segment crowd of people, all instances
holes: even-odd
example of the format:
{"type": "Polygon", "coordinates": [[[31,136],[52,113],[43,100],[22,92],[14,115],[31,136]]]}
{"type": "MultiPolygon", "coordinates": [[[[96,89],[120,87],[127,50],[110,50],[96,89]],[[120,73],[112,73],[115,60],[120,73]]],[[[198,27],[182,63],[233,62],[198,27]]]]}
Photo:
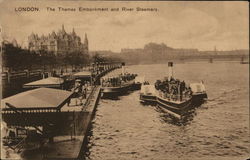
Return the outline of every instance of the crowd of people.
{"type": "Polygon", "coordinates": [[[133,74],[127,73],[123,75],[119,75],[114,77],[110,77],[102,78],[101,81],[101,85],[104,87],[117,87],[122,85],[127,82],[132,80],[136,78],[135,77],[137,76],[137,74],[133,74]]]}
{"type": "Polygon", "coordinates": [[[191,88],[186,85],[185,81],[181,81],[178,79],[174,79],[172,76],[169,81],[168,77],[167,79],[166,77],[162,82],[161,80],[157,80],[155,84],[155,88],[159,91],[160,91],[160,95],[165,98],[167,98],[173,100],[178,100],[182,101],[183,99],[183,97],[187,97],[191,95],[192,93],[191,88]]]}
{"type": "Polygon", "coordinates": [[[73,88],[72,89],[73,93],[74,91],[74,95],[73,97],[80,100],[80,104],[78,104],[78,101],[76,101],[76,105],[83,105],[82,104],[83,99],[85,99],[87,98],[87,96],[88,91],[92,90],[91,89],[91,85],[89,81],[83,81],[83,82],[79,79],[78,78],[75,82],[75,84],[73,88]]]}

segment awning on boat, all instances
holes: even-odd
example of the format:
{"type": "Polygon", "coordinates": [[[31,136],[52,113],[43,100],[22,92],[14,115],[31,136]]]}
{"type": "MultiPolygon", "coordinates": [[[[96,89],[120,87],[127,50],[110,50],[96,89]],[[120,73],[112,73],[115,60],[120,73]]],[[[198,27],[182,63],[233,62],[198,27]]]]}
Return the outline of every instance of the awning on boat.
{"type": "Polygon", "coordinates": [[[198,93],[207,91],[206,90],[204,84],[200,83],[192,83],[191,82],[190,87],[193,93],[198,93]]]}
{"type": "Polygon", "coordinates": [[[3,110],[8,108],[17,109],[59,109],[70,99],[73,92],[58,89],[46,88],[38,88],[36,89],[35,89],[20,93],[13,96],[2,99],[1,103],[1,107],[3,110]]]}
{"type": "Polygon", "coordinates": [[[64,79],[57,77],[50,77],[36,81],[28,83],[23,85],[23,88],[36,88],[40,87],[55,88],[61,88],[61,86],[64,82],[64,79]]]}
{"type": "Polygon", "coordinates": [[[156,90],[154,85],[143,85],[142,84],[140,93],[147,95],[151,95],[155,96],[156,94],[156,90]]]}

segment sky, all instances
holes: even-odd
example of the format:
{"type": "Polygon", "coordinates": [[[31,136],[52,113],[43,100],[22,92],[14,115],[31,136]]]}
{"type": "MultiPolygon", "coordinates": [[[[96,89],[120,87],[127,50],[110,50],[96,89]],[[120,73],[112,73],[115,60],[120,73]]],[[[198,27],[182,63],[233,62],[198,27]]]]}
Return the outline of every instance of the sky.
{"type": "Polygon", "coordinates": [[[53,31],[57,32],[64,23],[66,32],[72,32],[73,26],[76,33],[80,36],[83,42],[85,33],[88,35],[90,50],[111,50],[118,53],[123,48],[143,48],[148,42],[163,43],[170,47],[177,48],[196,48],[200,50],[213,50],[216,45],[217,50],[249,49],[249,6],[248,2],[232,2],[221,1],[215,2],[211,1],[201,2],[195,1],[181,2],[168,1],[170,2],[159,1],[123,2],[107,1],[103,2],[99,1],[69,1],[55,0],[45,1],[37,0],[33,1],[27,0],[0,0],[0,24],[3,32],[2,37],[9,40],[15,38],[20,45],[27,46],[28,40],[28,36],[33,32],[39,35],[46,35],[53,31]],[[85,7],[91,8],[95,7],[112,8],[123,8],[121,7],[134,8],[138,7],[145,8],[157,8],[157,11],[130,11],[102,12],[98,11],[84,12],[62,12],[58,11],[58,7],[72,8],[85,7]],[[16,12],[14,8],[23,7],[33,7],[39,7],[39,12],[16,12]],[[55,7],[56,11],[52,12],[48,12],[46,7],[55,7]]]}

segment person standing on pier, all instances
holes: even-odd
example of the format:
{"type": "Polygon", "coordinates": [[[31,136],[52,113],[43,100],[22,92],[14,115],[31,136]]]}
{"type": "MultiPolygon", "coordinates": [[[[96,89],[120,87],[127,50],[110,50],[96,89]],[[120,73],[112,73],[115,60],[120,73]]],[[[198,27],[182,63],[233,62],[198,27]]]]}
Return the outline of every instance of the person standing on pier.
{"type": "Polygon", "coordinates": [[[87,91],[87,90],[86,81],[84,85],[82,85],[82,90],[81,88],[82,93],[82,97],[85,99],[86,99],[87,91]]]}
{"type": "Polygon", "coordinates": [[[74,85],[73,91],[75,96],[74,96],[76,100],[75,103],[76,101],[76,105],[78,105],[78,99],[80,99],[80,103],[82,103],[82,96],[81,98],[82,92],[82,86],[80,78],[79,80],[78,78],[75,82],[75,87],[74,85]]]}
{"type": "Polygon", "coordinates": [[[80,105],[84,104],[82,102],[83,98],[82,91],[83,93],[82,88],[83,85],[80,83],[78,88],[77,97],[80,101],[80,102],[79,106],[80,105]]]}

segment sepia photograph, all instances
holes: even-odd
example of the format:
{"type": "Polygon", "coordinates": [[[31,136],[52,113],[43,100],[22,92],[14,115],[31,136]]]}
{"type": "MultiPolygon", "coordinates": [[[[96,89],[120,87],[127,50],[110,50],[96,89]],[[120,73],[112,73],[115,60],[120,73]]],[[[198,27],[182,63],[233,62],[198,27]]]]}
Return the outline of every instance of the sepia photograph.
{"type": "Polygon", "coordinates": [[[0,87],[1,109],[0,158],[4,160],[246,160],[250,158],[249,110],[249,2],[245,1],[101,1],[67,0],[0,0],[0,22],[1,80],[0,87]]]}

